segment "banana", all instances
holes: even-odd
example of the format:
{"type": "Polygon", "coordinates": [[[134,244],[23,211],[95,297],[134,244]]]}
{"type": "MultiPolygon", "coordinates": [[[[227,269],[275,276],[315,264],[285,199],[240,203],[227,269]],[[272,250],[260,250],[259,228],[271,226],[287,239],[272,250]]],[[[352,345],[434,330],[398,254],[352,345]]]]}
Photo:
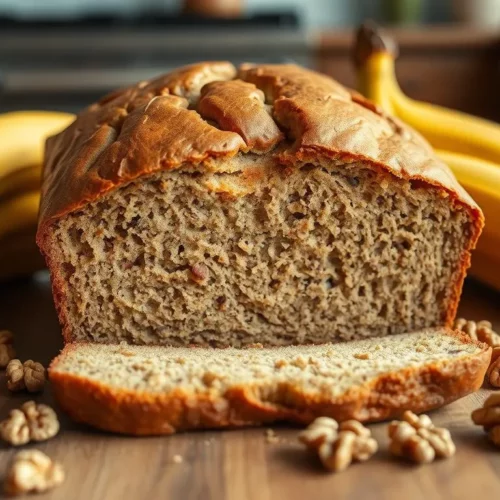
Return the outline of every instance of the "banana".
{"type": "Polygon", "coordinates": [[[485,215],[486,224],[474,254],[470,274],[500,291],[500,125],[462,113],[411,99],[403,94],[398,84],[395,74],[395,60],[396,48],[394,42],[386,37],[382,37],[376,27],[371,24],[361,26],[357,36],[355,50],[355,61],[358,72],[358,85],[361,92],[388,113],[392,114],[411,125],[427,139],[436,149],[436,153],[451,169],[459,181],[481,207],[485,215]]]}
{"type": "Polygon", "coordinates": [[[28,166],[41,165],[43,161],[44,146],[46,138],[63,130],[74,120],[74,115],[68,113],[39,111],[21,111],[0,114],[0,185],[4,178],[20,168],[28,166]]]}
{"type": "Polygon", "coordinates": [[[453,151],[500,164],[500,125],[468,114],[412,99],[403,93],[398,83],[395,73],[395,59],[396,47],[393,41],[380,33],[375,25],[367,23],[358,30],[355,49],[355,60],[358,70],[358,86],[361,93],[378,104],[389,113],[393,114],[417,130],[437,149],[453,151]]]}
{"type": "Polygon", "coordinates": [[[43,262],[35,243],[35,238],[40,192],[41,168],[46,137],[61,131],[74,120],[74,115],[66,113],[39,111],[21,111],[12,113],[0,114],[0,281],[20,275],[28,275],[43,267],[43,262]]]}
{"type": "MultiPolygon", "coordinates": [[[[40,191],[34,190],[6,200],[0,203],[0,239],[4,239],[10,234],[22,230],[23,228],[36,226],[40,196],[40,191]]],[[[35,235],[33,233],[33,244],[35,235]]]]}
{"type": "Polygon", "coordinates": [[[40,188],[41,180],[41,166],[38,165],[22,167],[0,178],[0,201],[5,199],[27,191],[35,190],[40,188]]]}

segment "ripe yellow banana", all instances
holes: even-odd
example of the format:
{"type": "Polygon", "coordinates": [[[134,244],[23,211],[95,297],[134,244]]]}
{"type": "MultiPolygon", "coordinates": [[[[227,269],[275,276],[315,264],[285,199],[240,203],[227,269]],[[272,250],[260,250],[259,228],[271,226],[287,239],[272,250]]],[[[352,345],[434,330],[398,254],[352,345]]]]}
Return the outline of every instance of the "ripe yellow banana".
{"type": "Polygon", "coordinates": [[[372,24],[365,24],[358,31],[355,50],[355,59],[358,71],[358,90],[364,95],[378,104],[384,109],[416,129],[436,148],[461,153],[497,163],[500,163],[500,126],[493,122],[460,112],[409,98],[402,91],[395,76],[395,43],[384,35],[372,24]]]}
{"type": "Polygon", "coordinates": [[[74,120],[74,115],[68,113],[39,111],[21,111],[0,114],[0,184],[4,177],[22,167],[42,165],[44,148],[46,138],[63,130],[74,120]]]}
{"type": "Polygon", "coordinates": [[[40,197],[40,192],[36,189],[35,191],[27,192],[12,198],[10,198],[0,203],[0,240],[4,240],[10,234],[22,230],[23,228],[36,226],[37,216],[40,197]]]}
{"type": "Polygon", "coordinates": [[[40,195],[39,191],[44,148],[46,138],[64,129],[74,120],[74,115],[66,113],[38,111],[24,111],[0,114],[0,280],[20,275],[28,275],[44,266],[35,242],[35,236],[40,195]]]}
{"type": "Polygon", "coordinates": [[[500,290],[500,125],[462,113],[411,99],[402,93],[395,76],[395,45],[392,40],[382,37],[376,28],[371,25],[365,25],[358,32],[355,50],[355,59],[358,72],[359,90],[387,112],[396,116],[415,128],[435,147],[438,155],[452,170],[460,182],[481,207],[485,215],[486,224],[473,258],[470,274],[500,290]]]}
{"type": "Polygon", "coordinates": [[[22,275],[28,275],[43,268],[43,261],[34,242],[39,201],[40,197],[39,189],[34,190],[14,196],[0,202],[0,281],[22,275]]]}
{"type": "Polygon", "coordinates": [[[31,166],[22,167],[0,178],[0,200],[4,200],[8,198],[22,193],[28,191],[36,190],[40,188],[41,178],[41,165],[33,165],[31,166]]]}

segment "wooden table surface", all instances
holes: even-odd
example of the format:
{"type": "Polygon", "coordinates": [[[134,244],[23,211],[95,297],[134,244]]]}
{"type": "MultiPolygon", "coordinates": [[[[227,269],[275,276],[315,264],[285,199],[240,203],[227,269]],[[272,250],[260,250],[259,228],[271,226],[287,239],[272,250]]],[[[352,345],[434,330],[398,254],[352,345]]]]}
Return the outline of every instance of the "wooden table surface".
{"type": "MultiPolygon", "coordinates": [[[[449,428],[457,446],[457,455],[451,459],[419,467],[397,461],[387,454],[386,424],[373,424],[372,429],[380,445],[380,452],[370,462],[354,465],[345,472],[336,475],[324,472],[296,442],[297,429],[284,426],[273,426],[280,441],[276,444],[267,443],[264,428],[226,431],[189,433],[157,438],[133,438],[101,433],[72,423],[57,409],[61,422],[61,432],[53,440],[26,447],[36,447],[64,464],[67,476],[65,483],[51,492],[32,498],[70,500],[139,500],[143,499],[188,500],[352,499],[389,499],[400,500],[427,499],[486,499],[500,496],[500,451],[487,442],[481,428],[475,427],[470,420],[470,411],[481,404],[489,391],[483,389],[432,414],[435,423],[449,428]],[[174,463],[174,455],[182,456],[182,463],[174,463]]],[[[47,364],[61,347],[59,329],[46,277],[0,287],[0,328],[10,328],[15,334],[16,348],[21,359],[31,358],[47,364]]],[[[500,295],[470,281],[465,288],[460,314],[470,319],[490,319],[500,330],[500,295]]],[[[11,395],[0,380],[0,417],[4,418],[10,410],[31,398],[24,394],[11,395]]],[[[0,456],[0,476],[4,473],[15,450],[3,445],[0,456]]],[[[37,401],[53,404],[49,385],[44,395],[36,397],[37,401]]]]}

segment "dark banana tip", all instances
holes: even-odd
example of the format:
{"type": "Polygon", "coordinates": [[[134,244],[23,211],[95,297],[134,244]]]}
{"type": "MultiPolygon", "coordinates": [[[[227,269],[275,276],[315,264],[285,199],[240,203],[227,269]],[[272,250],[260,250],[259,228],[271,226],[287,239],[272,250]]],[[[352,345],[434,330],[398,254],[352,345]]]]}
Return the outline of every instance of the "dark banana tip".
{"type": "Polygon", "coordinates": [[[396,58],[398,54],[398,48],[396,43],[393,38],[386,34],[375,22],[369,20],[361,24],[357,30],[354,44],[353,57],[354,62],[357,67],[363,66],[371,55],[378,52],[386,52],[391,54],[396,58]]]}

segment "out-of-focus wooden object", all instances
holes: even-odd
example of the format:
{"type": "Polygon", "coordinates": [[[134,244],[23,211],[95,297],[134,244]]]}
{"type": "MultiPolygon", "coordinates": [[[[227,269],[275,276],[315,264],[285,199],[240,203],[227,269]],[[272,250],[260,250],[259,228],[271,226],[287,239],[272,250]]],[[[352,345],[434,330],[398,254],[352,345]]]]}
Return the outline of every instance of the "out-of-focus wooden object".
{"type": "Polygon", "coordinates": [[[495,28],[500,28],[500,0],[452,0],[452,9],[454,16],[457,21],[471,25],[495,28]]]}
{"type": "Polygon", "coordinates": [[[184,0],[184,12],[188,14],[198,15],[208,17],[238,17],[243,13],[244,0],[184,0]]]}

